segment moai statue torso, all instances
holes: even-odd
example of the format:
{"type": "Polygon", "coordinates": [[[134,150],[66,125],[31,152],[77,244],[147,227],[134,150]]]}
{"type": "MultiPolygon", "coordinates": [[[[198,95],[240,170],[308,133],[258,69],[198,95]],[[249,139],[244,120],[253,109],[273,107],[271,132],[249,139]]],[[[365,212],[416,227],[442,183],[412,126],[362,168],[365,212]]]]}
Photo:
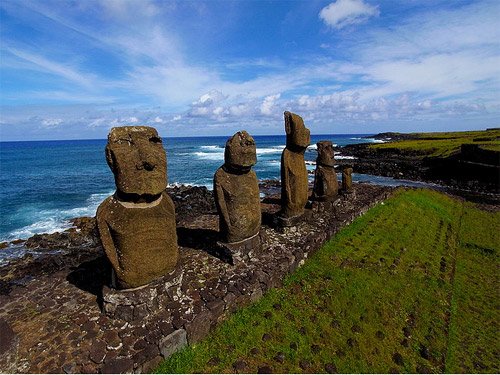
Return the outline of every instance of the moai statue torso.
{"type": "Polygon", "coordinates": [[[284,113],[286,134],[286,147],[282,154],[281,163],[281,211],[280,215],[285,218],[290,218],[300,216],[304,213],[304,209],[308,199],[308,175],[305,163],[304,156],[305,151],[310,143],[310,131],[304,125],[303,119],[299,116],[288,111],[284,113]]]}
{"type": "Polygon", "coordinates": [[[154,128],[142,126],[116,127],[110,131],[106,148],[106,159],[115,177],[117,192],[102,202],[97,211],[97,221],[100,235],[104,250],[113,267],[116,287],[120,289],[133,288],[144,285],[163,275],[167,274],[175,268],[178,258],[178,253],[174,204],[165,191],[167,183],[166,166],[166,156],[161,139],[154,128]]]}
{"type": "Polygon", "coordinates": [[[334,157],[334,152],[332,142],[328,141],[319,141],[317,145],[318,156],[316,160],[316,166],[314,183],[313,194],[314,199],[321,201],[329,201],[334,199],[338,193],[338,182],[334,167],[335,162],[334,157]]]}
{"type": "Polygon", "coordinates": [[[251,168],[256,162],[256,146],[254,140],[245,130],[237,133],[227,141],[225,149],[225,163],[216,172],[214,178],[214,192],[216,205],[219,215],[220,231],[222,240],[228,243],[240,242],[259,233],[261,222],[260,197],[257,176],[251,168]]]}
{"type": "Polygon", "coordinates": [[[350,193],[353,191],[352,188],[352,173],[353,169],[349,167],[347,167],[343,169],[342,176],[342,191],[345,193],[350,193]]]}

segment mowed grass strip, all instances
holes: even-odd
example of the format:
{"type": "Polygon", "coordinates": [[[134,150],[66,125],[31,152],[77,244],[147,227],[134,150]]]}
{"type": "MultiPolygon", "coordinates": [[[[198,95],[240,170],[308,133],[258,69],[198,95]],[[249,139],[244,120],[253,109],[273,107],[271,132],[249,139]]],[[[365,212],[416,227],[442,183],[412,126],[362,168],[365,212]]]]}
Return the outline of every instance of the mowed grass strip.
{"type": "Polygon", "coordinates": [[[404,140],[370,145],[370,149],[381,150],[394,151],[398,150],[406,153],[410,153],[416,157],[447,157],[460,152],[461,144],[476,144],[485,149],[495,151],[500,151],[500,130],[489,130],[485,131],[456,132],[436,133],[413,133],[418,139],[404,140]]]}
{"type": "Polygon", "coordinates": [[[401,190],[383,204],[377,206],[345,228],[307,261],[305,265],[287,279],[283,288],[269,291],[259,302],[237,312],[199,344],[187,347],[174,355],[159,367],[158,372],[185,373],[225,373],[242,372],[315,373],[336,372],[349,373],[384,372],[498,372],[498,259],[500,214],[480,210],[471,205],[430,190],[401,190]]]}

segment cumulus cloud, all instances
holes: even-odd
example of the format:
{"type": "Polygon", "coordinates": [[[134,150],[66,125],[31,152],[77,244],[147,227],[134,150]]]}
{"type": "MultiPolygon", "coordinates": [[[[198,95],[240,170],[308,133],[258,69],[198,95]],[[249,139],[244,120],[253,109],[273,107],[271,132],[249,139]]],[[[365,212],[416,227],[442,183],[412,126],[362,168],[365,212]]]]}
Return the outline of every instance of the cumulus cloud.
{"type": "Polygon", "coordinates": [[[277,94],[273,95],[270,95],[264,98],[264,99],[260,107],[260,112],[265,115],[271,115],[277,111],[277,100],[280,98],[281,94],[277,94]]]}
{"type": "Polygon", "coordinates": [[[363,0],[338,0],[325,7],[320,11],[319,16],[324,22],[328,26],[333,28],[340,29],[349,25],[361,23],[367,20],[368,18],[379,15],[379,11],[377,6],[373,6],[364,2],[363,0]]]}

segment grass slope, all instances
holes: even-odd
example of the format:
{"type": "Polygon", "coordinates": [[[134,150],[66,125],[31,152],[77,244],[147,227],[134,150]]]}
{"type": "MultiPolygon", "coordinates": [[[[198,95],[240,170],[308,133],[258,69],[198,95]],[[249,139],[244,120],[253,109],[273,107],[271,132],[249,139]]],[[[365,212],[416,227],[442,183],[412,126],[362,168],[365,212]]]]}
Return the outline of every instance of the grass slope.
{"type": "Polygon", "coordinates": [[[176,353],[159,367],[158,372],[189,373],[193,372],[212,373],[272,371],[281,373],[362,372],[499,372],[498,317],[498,261],[500,214],[480,210],[471,205],[428,190],[398,191],[386,204],[378,205],[334,237],[301,268],[286,280],[284,288],[271,291],[255,304],[237,312],[202,342],[176,353]]]}
{"type": "Polygon", "coordinates": [[[478,144],[482,148],[496,151],[500,151],[500,130],[489,130],[485,131],[454,132],[434,133],[411,133],[416,139],[398,141],[371,145],[370,148],[377,150],[384,150],[391,151],[398,150],[418,156],[423,157],[447,157],[460,151],[461,145],[465,143],[472,144],[478,144]]]}

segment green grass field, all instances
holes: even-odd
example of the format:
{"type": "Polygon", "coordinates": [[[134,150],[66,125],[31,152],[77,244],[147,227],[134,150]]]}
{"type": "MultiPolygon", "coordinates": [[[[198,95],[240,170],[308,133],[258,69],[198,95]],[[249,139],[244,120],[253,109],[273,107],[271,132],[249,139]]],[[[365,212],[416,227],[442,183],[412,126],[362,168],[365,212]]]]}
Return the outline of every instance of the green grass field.
{"type": "Polygon", "coordinates": [[[293,274],[288,277],[283,288],[272,290],[255,304],[238,311],[200,343],[176,353],[159,367],[158,372],[189,373],[195,372],[208,373],[249,372],[310,373],[340,372],[344,373],[389,372],[499,372],[499,343],[497,338],[499,315],[499,293],[498,252],[500,245],[500,214],[481,210],[475,206],[429,190],[401,190],[383,204],[377,206],[340,232],[293,274]]]}
{"type": "Polygon", "coordinates": [[[496,151],[500,151],[500,130],[490,130],[486,131],[453,132],[433,133],[411,133],[416,139],[398,141],[371,145],[370,148],[377,150],[400,150],[418,157],[447,157],[459,152],[462,144],[467,143],[478,144],[482,148],[496,151]]]}

